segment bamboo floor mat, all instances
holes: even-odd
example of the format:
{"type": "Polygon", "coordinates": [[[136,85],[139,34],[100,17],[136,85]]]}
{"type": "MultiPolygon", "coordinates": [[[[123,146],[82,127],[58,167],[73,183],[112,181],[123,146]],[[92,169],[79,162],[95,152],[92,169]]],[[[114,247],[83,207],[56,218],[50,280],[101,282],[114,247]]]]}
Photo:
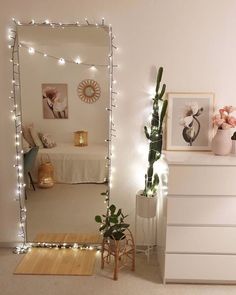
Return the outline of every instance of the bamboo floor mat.
{"type": "Polygon", "coordinates": [[[23,258],[18,265],[14,273],[18,275],[65,275],[84,276],[88,276],[92,275],[94,270],[96,257],[96,250],[63,249],[58,249],[32,248],[23,258]]]}

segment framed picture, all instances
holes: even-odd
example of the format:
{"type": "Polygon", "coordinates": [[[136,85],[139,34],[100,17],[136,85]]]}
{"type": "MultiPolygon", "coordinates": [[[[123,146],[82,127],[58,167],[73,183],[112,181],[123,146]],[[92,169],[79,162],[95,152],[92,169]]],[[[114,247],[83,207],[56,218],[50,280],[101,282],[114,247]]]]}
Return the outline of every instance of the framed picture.
{"type": "Polygon", "coordinates": [[[68,117],[68,105],[67,88],[67,84],[42,84],[42,92],[43,114],[43,118],[46,119],[67,119],[68,117]]]}
{"type": "Polygon", "coordinates": [[[167,150],[187,150],[191,151],[204,150],[211,150],[211,143],[213,132],[212,120],[214,108],[214,93],[168,93],[168,102],[167,125],[167,150]]]}

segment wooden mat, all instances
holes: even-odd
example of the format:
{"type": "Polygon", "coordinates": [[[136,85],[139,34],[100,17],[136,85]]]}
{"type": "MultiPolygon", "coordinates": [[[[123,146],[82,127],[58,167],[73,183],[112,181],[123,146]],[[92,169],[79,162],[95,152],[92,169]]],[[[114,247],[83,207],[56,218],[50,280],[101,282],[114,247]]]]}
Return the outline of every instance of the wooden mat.
{"type": "Polygon", "coordinates": [[[14,274],[23,275],[79,275],[88,276],[93,274],[94,266],[95,266],[96,252],[95,250],[89,250],[67,249],[52,249],[36,248],[32,248],[23,258],[15,270],[14,274]]]}
{"type": "Polygon", "coordinates": [[[38,243],[36,242],[55,243],[70,243],[89,244],[101,244],[102,240],[102,239],[101,235],[97,234],[88,234],[62,233],[39,233],[35,238],[33,242],[38,243]]]}

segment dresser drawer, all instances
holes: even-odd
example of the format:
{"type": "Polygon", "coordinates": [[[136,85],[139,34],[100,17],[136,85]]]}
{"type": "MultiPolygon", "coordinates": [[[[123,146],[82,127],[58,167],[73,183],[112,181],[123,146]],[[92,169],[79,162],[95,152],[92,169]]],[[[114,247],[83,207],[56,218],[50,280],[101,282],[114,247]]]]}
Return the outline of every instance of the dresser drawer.
{"type": "Polygon", "coordinates": [[[202,282],[206,281],[219,282],[227,281],[230,282],[236,282],[236,255],[204,255],[182,254],[166,254],[165,277],[165,281],[179,281],[202,282]]]}
{"type": "Polygon", "coordinates": [[[236,194],[235,178],[236,168],[231,166],[170,166],[169,171],[168,190],[169,194],[184,195],[232,195],[236,194]]]}
{"type": "Polygon", "coordinates": [[[166,248],[166,252],[189,253],[204,253],[227,254],[236,254],[236,227],[189,227],[171,226],[167,226],[166,248]]]}
{"type": "Polygon", "coordinates": [[[175,224],[188,225],[236,225],[236,197],[185,197],[172,197],[167,198],[167,224],[171,225],[175,224]]]}

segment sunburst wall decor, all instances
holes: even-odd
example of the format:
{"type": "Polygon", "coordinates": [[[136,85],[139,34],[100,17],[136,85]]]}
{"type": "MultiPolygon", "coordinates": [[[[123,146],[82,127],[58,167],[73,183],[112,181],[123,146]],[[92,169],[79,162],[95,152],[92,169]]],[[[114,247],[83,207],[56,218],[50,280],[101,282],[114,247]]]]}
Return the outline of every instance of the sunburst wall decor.
{"type": "Polygon", "coordinates": [[[88,79],[81,81],[77,89],[77,91],[79,98],[83,101],[87,103],[92,103],[96,102],[99,98],[101,94],[101,89],[99,85],[96,81],[89,79],[88,79]]]}

